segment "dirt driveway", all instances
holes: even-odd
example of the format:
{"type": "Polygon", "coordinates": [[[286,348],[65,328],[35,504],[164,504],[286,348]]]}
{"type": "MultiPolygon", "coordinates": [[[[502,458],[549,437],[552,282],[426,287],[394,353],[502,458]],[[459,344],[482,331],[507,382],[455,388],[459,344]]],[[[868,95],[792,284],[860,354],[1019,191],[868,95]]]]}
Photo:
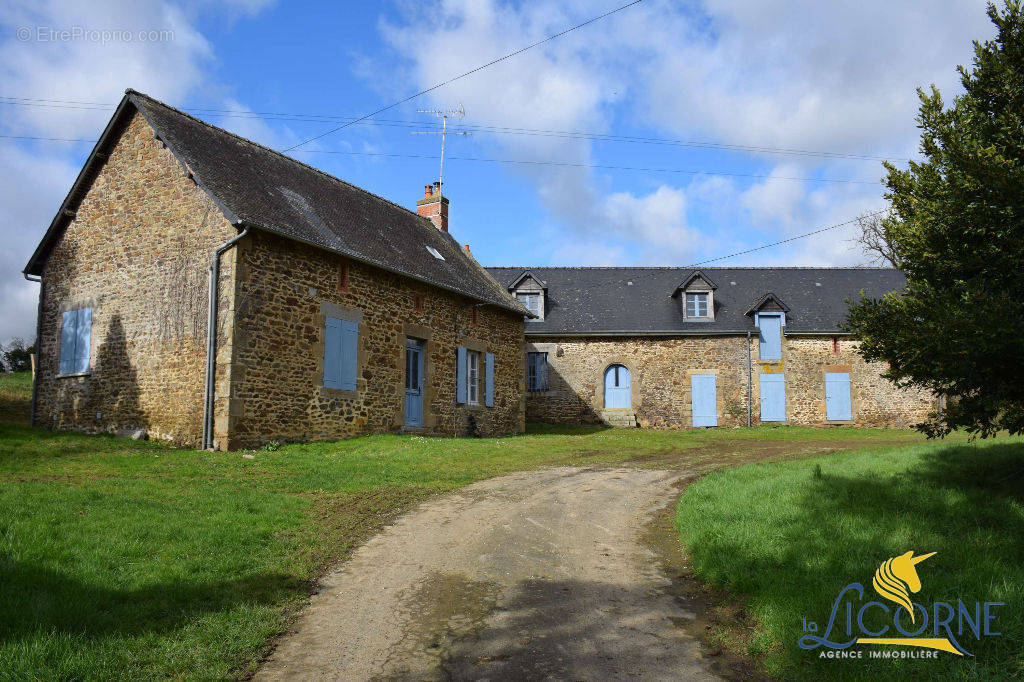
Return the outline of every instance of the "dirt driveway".
{"type": "Polygon", "coordinates": [[[292,679],[715,679],[709,662],[682,625],[695,617],[670,594],[670,582],[642,537],[653,514],[675,499],[675,486],[688,472],[644,469],[585,469],[564,467],[509,475],[481,482],[420,506],[357,550],[351,558],[323,580],[322,588],[255,677],[261,680],[292,679]]]}

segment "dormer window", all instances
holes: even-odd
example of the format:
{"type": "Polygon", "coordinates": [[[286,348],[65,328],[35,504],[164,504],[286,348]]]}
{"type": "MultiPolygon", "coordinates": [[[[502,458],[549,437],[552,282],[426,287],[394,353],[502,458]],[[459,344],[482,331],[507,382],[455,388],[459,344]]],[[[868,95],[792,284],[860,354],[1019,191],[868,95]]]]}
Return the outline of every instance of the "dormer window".
{"type": "Polygon", "coordinates": [[[687,318],[705,318],[709,317],[709,292],[687,292],[685,295],[685,314],[687,318]]]}
{"type": "Polygon", "coordinates": [[[516,294],[517,299],[531,312],[539,317],[541,316],[541,292],[520,292],[516,294]]]}
{"type": "Polygon", "coordinates": [[[524,271],[508,285],[509,292],[513,294],[520,303],[536,317],[527,319],[527,321],[535,320],[539,321],[544,319],[546,304],[545,298],[547,289],[544,281],[535,276],[530,271],[524,271]]]}
{"type": "Polygon", "coordinates": [[[715,313],[714,293],[716,286],[703,271],[694,271],[678,285],[672,295],[680,299],[680,308],[683,318],[689,321],[713,321],[715,313]]]}

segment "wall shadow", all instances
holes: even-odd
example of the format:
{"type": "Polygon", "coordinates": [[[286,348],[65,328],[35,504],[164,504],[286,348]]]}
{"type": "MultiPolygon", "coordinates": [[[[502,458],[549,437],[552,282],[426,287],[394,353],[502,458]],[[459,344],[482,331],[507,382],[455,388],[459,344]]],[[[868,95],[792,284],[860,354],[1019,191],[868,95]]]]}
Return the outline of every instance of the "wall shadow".
{"type": "MultiPolygon", "coordinates": [[[[548,391],[526,393],[526,415],[527,421],[557,425],[604,425],[600,413],[595,410],[591,404],[579,396],[571,387],[567,379],[549,361],[548,368],[548,391]]],[[[595,390],[600,392],[603,378],[599,376],[594,378],[595,390]]]]}
{"type": "Polygon", "coordinates": [[[90,411],[103,413],[100,423],[116,430],[129,429],[148,429],[149,421],[140,404],[140,390],[137,373],[131,362],[127,350],[128,341],[120,314],[114,314],[109,323],[102,342],[98,348],[93,370],[90,411]]]}

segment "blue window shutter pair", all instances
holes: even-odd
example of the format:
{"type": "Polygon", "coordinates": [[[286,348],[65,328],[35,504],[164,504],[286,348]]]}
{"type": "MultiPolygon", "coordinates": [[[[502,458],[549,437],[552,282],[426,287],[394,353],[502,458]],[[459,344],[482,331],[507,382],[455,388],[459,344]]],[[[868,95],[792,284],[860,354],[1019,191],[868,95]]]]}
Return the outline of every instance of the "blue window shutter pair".
{"type": "Polygon", "coordinates": [[[358,345],[358,323],[331,317],[327,317],[325,324],[324,355],[324,369],[323,384],[325,388],[353,391],[357,389],[358,345]]]}
{"type": "Polygon", "coordinates": [[[760,314],[758,319],[759,327],[759,339],[760,359],[776,360],[781,359],[781,343],[782,321],[781,315],[776,315],[760,314]]]}
{"type": "Polygon", "coordinates": [[[851,382],[849,373],[843,372],[825,373],[826,403],[826,418],[833,421],[852,420],[851,382]]]}
{"type": "Polygon", "coordinates": [[[91,331],[91,308],[84,308],[76,310],[64,312],[62,316],[61,341],[61,347],[59,365],[59,373],[64,374],[85,372],[89,371],[91,331]]]}
{"type": "Polygon", "coordinates": [[[494,403],[494,355],[491,353],[486,353],[485,358],[485,405],[488,407],[493,407],[494,403]]]}
{"type": "Polygon", "coordinates": [[[458,404],[465,404],[467,401],[467,348],[460,346],[457,348],[456,369],[456,400],[458,404]]]}

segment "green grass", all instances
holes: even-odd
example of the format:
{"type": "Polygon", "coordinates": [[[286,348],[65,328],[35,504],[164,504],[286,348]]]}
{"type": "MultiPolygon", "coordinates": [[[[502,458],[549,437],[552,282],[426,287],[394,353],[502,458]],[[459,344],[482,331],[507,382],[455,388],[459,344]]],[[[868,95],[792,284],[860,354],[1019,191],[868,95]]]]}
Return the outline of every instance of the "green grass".
{"type": "Polygon", "coordinates": [[[29,420],[29,408],[32,391],[32,372],[0,373],[0,422],[19,423],[27,424],[29,420]]]}
{"type": "Polygon", "coordinates": [[[613,464],[672,467],[700,473],[740,462],[819,454],[843,449],[922,441],[919,434],[879,430],[775,428],[673,432],[532,426],[529,435],[498,439],[451,439],[382,435],[331,443],[286,445],[272,452],[205,453],[109,437],[49,432],[0,423],[0,678],[227,678],[243,676],[256,666],[269,639],[282,630],[321,573],[398,513],[426,497],[508,471],[553,464],[613,464]]]}
{"type": "Polygon", "coordinates": [[[769,674],[794,679],[1005,679],[1024,677],[1024,440],[1002,439],[972,444],[934,443],[787,462],[749,465],[715,473],[692,484],[679,501],[676,522],[697,577],[727,593],[719,596],[721,618],[713,627],[713,637],[725,647],[758,660],[769,674]],[[941,654],[939,660],[824,660],[797,647],[802,617],[824,626],[839,589],[856,580],[865,586],[865,601],[880,600],[871,586],[871,577],[883,560],[908,551],[938,553],[917,567],[923,587],[914,600],[925,605],[935,601],[1000,602],[995,629],[1003,636],[978,639],[966,635],[959,641],[974,657],[941,654]],[[746,617],[736,617],[729,600],[740,598],[746,617]]]}

